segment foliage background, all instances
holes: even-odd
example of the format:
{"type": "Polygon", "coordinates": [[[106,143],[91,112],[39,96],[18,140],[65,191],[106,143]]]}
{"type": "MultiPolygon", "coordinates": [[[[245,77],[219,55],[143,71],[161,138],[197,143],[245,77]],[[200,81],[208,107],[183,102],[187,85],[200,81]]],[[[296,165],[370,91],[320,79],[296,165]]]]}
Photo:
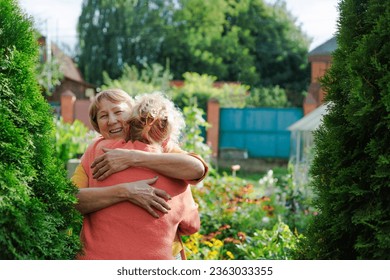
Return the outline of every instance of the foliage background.
{"type": "Polygon", "coordinates": [[[101,86],[104,82],[103,72],[106,72],[109,78],[118,79],[126,69],[126,65],[130,65],[139,70],[147,65],[159,64],[172,73],[173,79],[181,80],[185,72],[191,72],[213,76],[219,81],[230,81],[239,82],[252,88],[261,87],[271,88],[278,86],[286,91],[288,101],[294,106],[301,106],[310,76],[307,57],[309,40],[296,23],[296,19],[289,13],[283,0],[271,5],[262,0],[217,0],[213,1],[193,0],[121,0],[113,2],[106,0],[88,0],[83,2],[82,12],[78,22],[79,52],[77,56],[80,69],[88,82],[101,86]]]}

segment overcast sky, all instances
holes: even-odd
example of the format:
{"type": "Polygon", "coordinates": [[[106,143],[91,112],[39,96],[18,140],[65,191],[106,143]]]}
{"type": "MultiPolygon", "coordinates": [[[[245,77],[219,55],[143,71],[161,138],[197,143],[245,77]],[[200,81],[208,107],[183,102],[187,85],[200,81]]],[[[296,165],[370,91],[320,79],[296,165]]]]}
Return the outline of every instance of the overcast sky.
{"type": "MultiPolygon", "coordinates": [[[[26,13],[34,17],[37,26],[42,33],[47,35],[48,31],[50,39],[60,45],[67,44],[70,48],[74,48],[77,40],[76,29],[78,18],[81,12],[81,6],[82,0],[19,0],[20,5],[24,9],[26,13]]],[[[297,20],[297,24],[301,26],[302,30],[313,40],[309,49],[311,50],[331,38],[336,33],[336,24],[338,17],[337,5],[340,0],[286,0],[287,8],[297,20]]],[[[266,2],[273,3],[278,0],[266,0],[266,2]]]]}

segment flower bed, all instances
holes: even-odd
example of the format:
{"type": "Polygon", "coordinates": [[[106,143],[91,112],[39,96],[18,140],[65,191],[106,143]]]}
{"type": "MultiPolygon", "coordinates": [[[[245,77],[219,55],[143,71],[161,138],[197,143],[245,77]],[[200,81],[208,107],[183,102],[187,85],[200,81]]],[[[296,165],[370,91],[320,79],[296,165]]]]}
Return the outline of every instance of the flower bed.
{"type": "Polygon", "coordinates": [[[310,201],[300,189],[292,183],[290,173],[280,179],[274,178],[272,170],[254,184],[235,176],[230,176],[225,173],[223,176],[215,175],[209,176],[205,181],[203,186],[198,188],[194,187],[193,192],[195,199],[199,205],[202,223],[200,232],[188,237],[183,237],[188,259],[214,259],[218,260],[241,259],[291,259],[297,244],[303,236],[303,230],[311,215],[315,214],[314,210],[307,206],[310,201]]]}

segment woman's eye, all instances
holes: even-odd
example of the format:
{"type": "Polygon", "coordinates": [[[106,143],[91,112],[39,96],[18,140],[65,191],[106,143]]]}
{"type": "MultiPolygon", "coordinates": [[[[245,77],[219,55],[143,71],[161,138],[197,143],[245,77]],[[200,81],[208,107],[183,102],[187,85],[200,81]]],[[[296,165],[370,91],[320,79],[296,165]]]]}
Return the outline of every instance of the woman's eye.
{"type": "Polygon", "coordinates": [[[117,115],[122,113],[123,111],[121,109],[120,111],[116,111],[115,114],[117,114],[117,115]]]}
{"type": "Polygon", "coordinates": [[[100,115],[99,119],[103,119],[107,117],[107,115],[100,115]]]}

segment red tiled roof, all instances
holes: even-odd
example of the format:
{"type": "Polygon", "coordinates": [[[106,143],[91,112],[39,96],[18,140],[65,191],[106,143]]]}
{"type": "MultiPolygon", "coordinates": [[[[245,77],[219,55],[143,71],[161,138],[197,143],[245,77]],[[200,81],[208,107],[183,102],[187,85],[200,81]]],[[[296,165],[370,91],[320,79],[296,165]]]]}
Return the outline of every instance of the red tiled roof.
{"type": "Polygon", "coordinates": [[[59,47],[54,43],[51,44],[52,55],[59,61],[60,65],[60,69],[63,73],[66,78],[73,80],[78,82],[85,83],[85,82],[79,70],[76,66],[72,59],[67,55],[61,51],[59,47]]]}

